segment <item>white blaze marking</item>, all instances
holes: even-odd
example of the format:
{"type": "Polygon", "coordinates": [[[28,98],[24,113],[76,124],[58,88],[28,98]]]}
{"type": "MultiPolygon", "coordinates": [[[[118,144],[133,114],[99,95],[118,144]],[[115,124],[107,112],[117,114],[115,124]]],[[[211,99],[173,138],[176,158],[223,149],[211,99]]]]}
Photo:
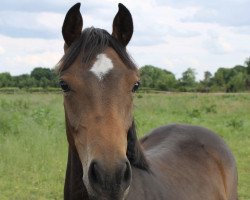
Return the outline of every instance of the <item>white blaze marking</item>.
{"type": "Polygon", "coordinates": [[[99,54],[98,56],[97,54],[97,59],[93,66],[92,67],[90,71],[94,73],[100,80],[113,68],[113,64],[111,59],[110,59],[104,54],[99,54]]]}

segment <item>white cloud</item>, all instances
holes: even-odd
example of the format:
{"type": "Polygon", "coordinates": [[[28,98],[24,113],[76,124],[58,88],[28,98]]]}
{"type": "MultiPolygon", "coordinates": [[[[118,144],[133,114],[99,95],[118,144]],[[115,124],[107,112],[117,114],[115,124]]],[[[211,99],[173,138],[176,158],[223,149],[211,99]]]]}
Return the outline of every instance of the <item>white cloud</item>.
{"type": "MultiPolygon", "coordinates": [[[[246,5],[248,0],[231,0],[225,4],[225,0],[213,0],[209,1],[201,0],[146,0],[144,1],[124,0],[123,3],[131,11],[134,21],[134,35],[128,48],[130,52],[139,66],[150,64],[167,69],[173,72],[179,77],[189,67],[195,68],[198,74],[198,78],[202,78],[204,70],[213,72],[219,67],[231,67],[237,64],[242,64],[246,57],[250,57],[250,48],[246,41],[250,41],[250,15],[243,10],[249,8],[246,5]]],[[[9,71],[13,74],[29,73],[36,66],[52,67],[56,64],[62,54],[63,41],[61,34],[61,28],[66,11],[76,2],[65,0],[58,0],[52,1],[46,0],[41,2],[28,0],[24,2],[15,0],[13,2],[2,0],[0,11],[0,45],[0,72],[5,71],[9,71]]],[[[85,27],[93,26],[103,28],[111,32],[113,19],[118,9],[117,5],[120,0],[106,0],[100,1],[95,0],[83,2],[81,9],[85,27]]]]}
{"type": "Polygon", "coordinates": [[[0,10],[17,11],[37,12],[46,11],[50,11],[65,12],[66,8],[69,7],[75,3],[77,3],[75,1],[71,0],[52,0],[54,1],[48,0],[37,1],[31,0],[21,0],[23,1],[17,0],[1,0],[1,5],[0,10]]]}
{"type": "Polygon", "coordinates": [[[7,71],[14,75],[26,73],[30,73],[33,68],[39,66],[48,67],[53,68],[59,60],[63,54],[63,40],[50,40],[40,39],[18,38],[13,38],[0,35],[0,44],[4,45],[5,50],[4,54],[0,54],[0,72],[5,72],[7,71]]]}
{"type": "Polygon", "coordinates": [[[204,42],[204,47],[212,54],[225,54],[229,53],[233,51],[232,45],[223,37],[219,36],[216,32],[209,32],[208,35],[208,40],[207,38],[204,42]]]}
{"type": "Polygon", "coordinates": [[[19,37],[52,38],[58,38],[59,33],[58,30],[60,30],[61,26],[62,22],[63,24],[64,15],[58,13],[48,12],[42,12],[36,13],[32,12],[10,11],[1,11],[0,14],[1,18],[0,19],[0,33],[9,36],[15,37],[19,37]]]}
{"type": "Polygon", "coordinates": [[[64,15],[62,14],[50,12],[41,12],[36,16],[36,20],[40,29],[50,30],[53,31],[57,31],[58,33],[58,27],[59,29],[62,25],[64,19],[64,15]]]}
{"type": "Polygon", "coordinates": [[[5,49],[4,48],[0,46],[0,55],[5,53],[5,49]]]}
{"type": "Polygon", "coordinates": [[[186,18],[185,21],[201,22],[212,23],[216,23],[220,24],[224,26],[250,26],[249,4],[249,0],[231,0],[227,1],[223,0],[177,0],[179,1],[173,0],[155,0],[156,4],[161,5],[167,5],[176,8],[184,8],[190,6],[194,6],[200,8],[194,16],[186,18]]]}

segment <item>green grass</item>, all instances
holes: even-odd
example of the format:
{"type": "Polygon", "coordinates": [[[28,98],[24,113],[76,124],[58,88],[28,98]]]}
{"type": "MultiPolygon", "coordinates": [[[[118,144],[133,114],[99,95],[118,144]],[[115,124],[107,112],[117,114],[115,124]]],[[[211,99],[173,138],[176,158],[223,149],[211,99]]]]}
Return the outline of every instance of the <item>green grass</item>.
{"type": "Polygon", "coordinates": [[[66,157],[67,153],[62,104],[60,95],[46,94],[25,94],[23,95],[1,95],[0,100],[0,114],[1,112],[0,124],[0,200],[15,199],[19,200],[26,199],[62,199],[62,195],[66,157]]]}
{"type": "MultiPolygon", "coordinates": [[[[3,200],[15,199],[19,200],[34,199],[63,199],[63,188],[67,154],[67,145],[64,124],[64,114],[62,102],[62,96],[58,94],[35,94],[26,93],[22,94],[0,94],[0,199],[3,200]]],[[[145,94],[141,93],[136,95],[135,100],[135,117],[137,124],[138,132],[140,136],[154,128],[163,125],[171,123],[181,123],[194,124],[204,126],[216,132],[223,137],[232,150],[236,158],[239,176],[239,195],[241,200],[250,200],[250,194],[250,94],[145,94]]]]}

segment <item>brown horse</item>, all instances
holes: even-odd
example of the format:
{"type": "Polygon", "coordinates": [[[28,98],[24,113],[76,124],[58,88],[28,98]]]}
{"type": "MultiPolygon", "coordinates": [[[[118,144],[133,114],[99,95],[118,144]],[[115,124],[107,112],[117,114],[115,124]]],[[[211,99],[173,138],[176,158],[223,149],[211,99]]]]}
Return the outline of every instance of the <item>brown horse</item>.
{"type": "Polygon", "coordinates": [[[65,53],[58,66],[58,71],[60,78],[60,84],[64,94],[64,102],[67,138],[69,143],[68,154],[68,160],[64,192],[64,200],[79,200],[83,199],[98,200],[237,200],[237,175],[234,157],[222,139],[209,130],[201,127],[185,125],[170,125],[158,128],[138,141],[132,114],[133,100],[133,93],[139,88],[139,77],[137,69],[126,51],[126,46],[132,37],[133,25],[131,14],[125,6],[119,3],[119,10],[114,19],[112,36],[104,30],[91,27],[82,31],[83,21],[80,12],[80,2],[71,8],[66,15],[62,30],[65,43],[64,49],[65,53]]]}

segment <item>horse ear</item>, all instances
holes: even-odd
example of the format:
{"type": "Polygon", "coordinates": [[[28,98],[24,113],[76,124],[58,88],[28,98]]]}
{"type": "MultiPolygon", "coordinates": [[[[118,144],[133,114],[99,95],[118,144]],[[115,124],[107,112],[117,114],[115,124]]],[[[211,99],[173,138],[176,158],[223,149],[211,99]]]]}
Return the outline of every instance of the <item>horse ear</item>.
{"type": "Polygon", "coordinates": [[[118,5],[119,9],[118,12],[115,17],[113,23],[113,29],[112,36],[116,38],[124,47],[126,47],[130,40],[132,36],[133,32],[133,22],[132,17],[129,11],[123,4],[119,3],[118,5]]]}
{"type": "Polygon", "coordinates": [[[147,171],[149,170],[149,166],[146,159],[139,141],[136,134],[136,130],[134,120],[128,132],[127,139],[127,157],[130,162],[131,165],[141,169],[147,170],[147,171]]]}
{"type": "Polygon", "coordinates": [[[80,37],[83,25],[83,20],[80,12],[80,8],[81,4],[79,2],[72,7],[70,8],[65,17],[62,29],[62,34],[65,42],[68,47],[77,39],[80,37]]]}

